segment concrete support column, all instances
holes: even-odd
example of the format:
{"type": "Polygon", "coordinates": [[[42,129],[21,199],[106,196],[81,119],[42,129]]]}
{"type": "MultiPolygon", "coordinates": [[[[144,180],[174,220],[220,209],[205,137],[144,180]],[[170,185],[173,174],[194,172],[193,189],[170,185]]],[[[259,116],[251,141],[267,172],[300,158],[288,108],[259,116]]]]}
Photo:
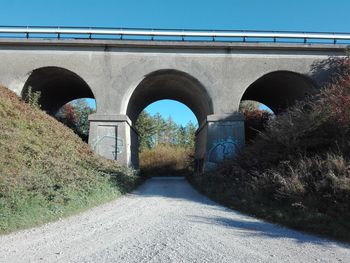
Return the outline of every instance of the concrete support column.
{"type": "Polygon", "coordinates": [[[244,118],[242,114],[238,113],[227,115],[208,115],[205,122],[198,128],[196,135],[196,150],[195,154],[196,164],[196,170],[199,172],[215,169],[219,163],[233,156],[245,143],[245,137],[244,118]]]}
{"type": "Polygon", "coordinates": [[[138,168],[138,151],[137,147],[138,135],[137,131],[134,129],[130,120],[127,115],[105,115],[93,114],[89,116],[90,127],[89,132],[89,144],[96,153],[108,159],[117,160],[121,164],[138,168]]]}

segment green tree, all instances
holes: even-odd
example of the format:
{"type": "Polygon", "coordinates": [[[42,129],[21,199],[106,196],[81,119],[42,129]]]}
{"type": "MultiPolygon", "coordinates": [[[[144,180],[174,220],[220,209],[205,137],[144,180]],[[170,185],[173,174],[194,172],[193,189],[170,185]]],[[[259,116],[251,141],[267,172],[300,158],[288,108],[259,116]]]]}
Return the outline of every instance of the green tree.
{"type": "Polygon", "coordinates": [[[186,130],[186,146],[189,147],[194,148],[195,144],[196,132],[198,127],[191,121],[189,121],[186,126],[185,128],[186,130]]]}
{"type": "Polygon", "coordinates": [[[143,151],[143,150],[152,148],[154,144],[154,136],[155,136],[157,132],[154,118],[144,111],[142,111],[139,116],[136,122],[135,126],[139,134],[139,151],[143,151]]]}
{"type": "Polygon", "coordinates": [[[138,119],[136,123],[136,128],[139,133],[139,151],[141,152],[147,149],[153,148],[160,144],[176,146],[184,147],[189,148],[193,148],[195,144],[195,133],[198,127],[190,121],[185,127],[182,126],[175,123],[171,116],[165,120],[158,112],[153,116],[144,111],[140,113],[140,114],[138,119]]]}
{"type": "Polygon", "coordinates": [[[178,144],[179,136],[179,126],[176,124],[171,116],[169,116],[165,123],[163,134],[163,135],[160,142],[164,144],[176,145],[178,144]]]}
{"type": "Polygon", "coordinates": [[[182,147],[186,147],[187,143],[187,132],[186,127],[185,127],[181,125],[178,127],[178,131],[177,135],[178,139],[177,140],[177,144],[182,147]]]}
{"type": "Polygon", "coordinates": [[[93,113],[95,112],[95,110],[89,106],[89,105],[85,99],[78,99],[72,103],[74,109],[76,114],[77,120],[76,126],[76,130],[79,135],[83,137],[87,140],[89,132],[89,125],[88,116],[93,113]]]}
{"type": "Polygon", "coordinates": [[[155,127],[154,144],[153,146],[155,146],[159,144],[159,143],[163,143],[164,139],[164,135],[167,128],[166,122],[159,112],[158,112],[152,117],[154,122],[155,127]]]}

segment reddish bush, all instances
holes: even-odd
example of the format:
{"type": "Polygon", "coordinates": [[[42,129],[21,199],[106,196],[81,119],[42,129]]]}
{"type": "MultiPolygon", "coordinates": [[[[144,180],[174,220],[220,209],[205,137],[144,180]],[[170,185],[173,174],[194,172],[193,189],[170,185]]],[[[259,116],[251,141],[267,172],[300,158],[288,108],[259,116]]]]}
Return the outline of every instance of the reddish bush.
{"type": "Polygon", "coordinates": [[[67,126],[72,129],[75,129],[77,121],[78,121],[74,107],[70,104],[68,103],[64,105],[60,111],[57,117],[57,119],[63,123],[67,126]]]}

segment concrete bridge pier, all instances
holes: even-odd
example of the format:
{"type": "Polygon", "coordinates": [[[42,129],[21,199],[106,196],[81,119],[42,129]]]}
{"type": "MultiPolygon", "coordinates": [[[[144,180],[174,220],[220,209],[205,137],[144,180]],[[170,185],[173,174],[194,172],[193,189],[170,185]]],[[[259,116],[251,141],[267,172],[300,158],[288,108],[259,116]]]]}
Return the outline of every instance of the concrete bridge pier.
{"type": "MultiPolygon", "coordinates": [[[[244,118],[240,113],[235,113],[231,115],[208,115],[205,121],[198,129],[196,133],[195,168],[198,171],[214,169],[219,163],[233,156],[244,144],[244,118]]],[[[94,151],[98,154],[108,159],[116,160],[121,164],[132,166],[138,169],[138,133],[132,125],[131,121],[127,115],[113,115],[93,114],[89,116],[90,126],[89,143],[94,151]]]]}
{"type": "Polygon", "coordinates": [[[116,160],[121,164],[138,168],[138,134],[127,115],[113,115],[93,114],[89,116],[90,125],[89,136],[89,143],[94,151],[98,154],[108,159],[116,160]]]}
{"type": "Polygon", "coordinates": [[[195,167],[195,171],[201,172],[204,170],[210,170],[216,168],[218,164],[231,157],[241,148],[244,146],[245,141],[244,118],[242,114],[238,113],[231,114],[216,114],[208,115],[205,122],[200,126],[196,133],[195,167]]]}

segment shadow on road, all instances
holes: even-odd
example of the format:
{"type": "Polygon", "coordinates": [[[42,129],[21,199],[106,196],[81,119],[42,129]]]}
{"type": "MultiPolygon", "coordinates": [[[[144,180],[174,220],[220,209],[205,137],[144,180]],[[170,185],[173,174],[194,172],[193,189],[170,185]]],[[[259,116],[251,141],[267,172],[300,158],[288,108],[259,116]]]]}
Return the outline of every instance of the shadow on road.
{"type": "MultiPolygon", "coordinates": [[[[345,243],[336,242],[331,240],[314,235],[305,234],[305,233],[296,231],[277,225],[273,224],[257,219],[248,216],[244,216],[244,219],[238,219],[226,217],[203,217],[193,216],[193,222],[206,224],[213,225],[218,225],[226,227],[226,228],[235,229],[241,232],[241,237],[264,237],[278,239],[291,239],[295,242],[300,243],[310,243],[316,245],[321,245],[327,247],[332,247],[335,243],[339,246],[345,248],[350,249],[350,245],[345,243]]],[[[235,213],[234,209],[231,211],[235,213]]]]}
{"type": "MultiPolygon", "coordinates": [[[[291,239],[295,242],[300,243],[308,243],[330,247],[335,246],[335,241],[313,235],[306,234],[302,232],[295,231],[278,225],[266,222],[240,213],[220,205],[197,192],[187,181],[184,177],[155,177],[150,179],[136,191],[131,195],[136,198],[148,198],[161,197],[162,200],[180,201],[177,205],[181,205],[181,202],[194,202],[193,213],[187,215],[185,218],[195,224],[207,224],[211,226],[221,226],[241,232],[242,238],[247,237],[257,236],[276,239],[291,239]],[[219,216],[204,216],[206,214],[219,216]]],[[[350,245],[345,243],[337,243],[337,245],[345,248],[350,249],[350,245]]]]}

